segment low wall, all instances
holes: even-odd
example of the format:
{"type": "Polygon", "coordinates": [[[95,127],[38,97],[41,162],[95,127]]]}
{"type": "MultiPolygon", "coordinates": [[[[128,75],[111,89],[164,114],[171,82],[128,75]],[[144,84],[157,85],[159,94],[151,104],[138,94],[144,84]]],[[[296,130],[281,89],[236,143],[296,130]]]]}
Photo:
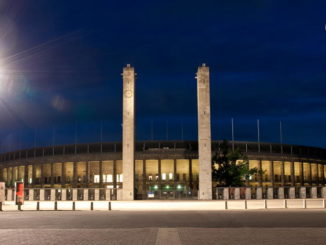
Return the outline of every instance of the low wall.
{"type": "MultiPolygon", "coordinates": [[[[42,210],[100,210],[141,211],[206,211],[229,210],[243,210],[266,209],[325,209],[325,199],[302,199],[286,200],[288,199],[270,200],[238,200],[216,201],[138,201],[72,201],[25,201],[23,205],[19,208],[23,211],[42,210]]],[[[17,211],[18,208],[13,201],[6,201],[2,206],[2,211],[17,211]]]]}

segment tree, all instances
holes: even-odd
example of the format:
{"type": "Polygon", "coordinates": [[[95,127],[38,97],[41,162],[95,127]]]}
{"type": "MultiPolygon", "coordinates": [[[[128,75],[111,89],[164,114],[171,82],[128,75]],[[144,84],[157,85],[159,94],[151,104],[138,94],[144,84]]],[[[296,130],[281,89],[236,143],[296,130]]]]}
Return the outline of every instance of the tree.
{"type": "Polygon", "coordinates": [[[216,151],[213,157],[212,162],[212,169],[213,181],[219,182],[219,185],[226,186],[232,186],[236,187],[243,186],[248,182],[253,175],[262,173],[262,171],[255,168],[249,169],[249,165],[247,156],[239,149],[231,150],[229,146],[228,141],[224,140],[220,146],[216,151]]]}

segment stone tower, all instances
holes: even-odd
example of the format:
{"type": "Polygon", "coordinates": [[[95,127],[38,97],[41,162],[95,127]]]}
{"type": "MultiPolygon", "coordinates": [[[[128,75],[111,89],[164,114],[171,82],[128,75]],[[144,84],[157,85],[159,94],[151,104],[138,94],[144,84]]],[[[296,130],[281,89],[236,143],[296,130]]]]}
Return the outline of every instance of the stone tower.
{"type": "Polygon", "coordinates": [[[133,67],[128,64],[127,66],[123,68],[123,125],[123,149],[122,153],[123,175],[123,181],[122,200],[134,200],[134,169],[135,141],[135,75],[136,75],[133,67]]]}
{"type": "Polygon", "coordinates": [[[210,101],[210,91],[209,68],[204,64],[198,68],[196,79],[197,77],[197,95],[198,117],[198,141],[199,163],[199,189],[198,198],[202,200],[212,200],[212,187],[211,152],[211,134],[210,101]]]}

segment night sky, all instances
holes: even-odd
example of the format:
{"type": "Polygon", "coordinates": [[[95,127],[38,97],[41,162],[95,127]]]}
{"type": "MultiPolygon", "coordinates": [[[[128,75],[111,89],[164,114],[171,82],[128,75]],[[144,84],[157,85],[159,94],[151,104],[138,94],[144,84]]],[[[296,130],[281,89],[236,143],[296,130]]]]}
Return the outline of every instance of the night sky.
{"type": "Polygon", "coordinates": [[[285,143],[326,147],[326,30],[326,2],[322,0],[309,1],[219,0],[156,1],[64,0],[0,0],[0,122],[1,151],[44,145],[100,141],[101,127],[104,141],[121,141],[122,101],[122,85],[121,74],[123,66],[130,63],[137,71],[137,136],[137,140],[166,140],[183,139],[196,140],[197,134],[196,82],[195,75],[198,66],[205,62],[211,69],[212,134],[213,139],[231,138],[231,117],[235,123],[235,139],[253,141],[257,139],[256,119],[260,120],[261,141],[280,142],[279,123],[283,123],[283,137],[285,143]]]}

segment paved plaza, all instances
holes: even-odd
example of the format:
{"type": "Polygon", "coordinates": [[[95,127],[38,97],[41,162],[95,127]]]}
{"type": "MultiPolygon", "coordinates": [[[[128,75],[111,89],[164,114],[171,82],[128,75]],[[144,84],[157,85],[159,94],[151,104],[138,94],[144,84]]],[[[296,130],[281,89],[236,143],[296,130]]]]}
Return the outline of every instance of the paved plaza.
{"type": "Polygon", "coordinates": [[[68,211],[12,212],[0,213],[0,244],[111,244],[230,244],[294,244],[298,245],[313,242],[317,244],[323,244],[326,239],[326,210],[260,210],[258,211],[172,211],[154,212],[118,211],[68,211]]]}

